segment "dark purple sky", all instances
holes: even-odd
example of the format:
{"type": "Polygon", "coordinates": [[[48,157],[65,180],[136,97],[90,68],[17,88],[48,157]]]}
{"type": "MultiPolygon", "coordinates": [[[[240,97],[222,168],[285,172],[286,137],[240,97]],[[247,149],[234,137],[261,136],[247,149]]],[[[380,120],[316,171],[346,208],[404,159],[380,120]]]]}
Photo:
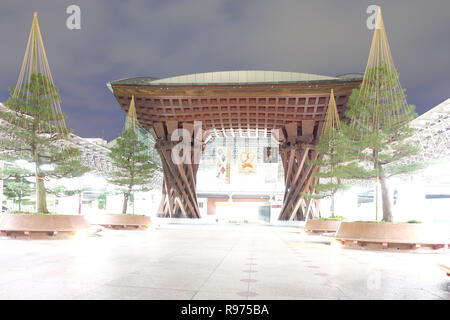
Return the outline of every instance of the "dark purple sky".
{"type": "Polygon", "coordinates": [[[137,76],[165,77],[200,72],[246,69],[291,71],[331,75],[364,71],[368,56],[372,32],[366,28],[366,8],[371,4],[381,5],[385,24],[394,60],[403,86],[407,91],[408,102],[416,105],[419,115],[450,97],[450,0],[398,0],[394,1],[318,0],[185,0],[173,1],[49,0],[43,1],[1,0],[0,8],[0,102],[8,98],[8,87],[16,84],[34,11],[38,11],[41,30],[54,80],[61,92],[63,110],[68,116],[67,125],[82,137],[102,137],[108,140],[115,138],[123,128],[123,114],[112,94],[106,87],[106,82],[122,78],[137,76]],[[73,3],[81,7],[81,30],[67,30],[66,25],[66,8],[73,3]]]}

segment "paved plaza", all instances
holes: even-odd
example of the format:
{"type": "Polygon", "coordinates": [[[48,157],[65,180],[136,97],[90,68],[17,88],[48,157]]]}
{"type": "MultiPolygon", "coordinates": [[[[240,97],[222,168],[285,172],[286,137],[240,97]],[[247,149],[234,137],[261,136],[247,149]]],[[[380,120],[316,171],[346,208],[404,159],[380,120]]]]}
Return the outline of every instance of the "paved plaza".
{"type": "Polygon", "coordinates": [[[145,230],[103,230],[99,236],[83,237],[70,240],[16,240],[3,238],[0,242],[0,299],[245,299],[450,299],[448,287],[450,280],[436,264],[449,261],[449,253],[382,252],[339,248],[329,245],[327,237],[305,235],[301,228],[234,224],[200,225],[166,224],[145,230]]]}

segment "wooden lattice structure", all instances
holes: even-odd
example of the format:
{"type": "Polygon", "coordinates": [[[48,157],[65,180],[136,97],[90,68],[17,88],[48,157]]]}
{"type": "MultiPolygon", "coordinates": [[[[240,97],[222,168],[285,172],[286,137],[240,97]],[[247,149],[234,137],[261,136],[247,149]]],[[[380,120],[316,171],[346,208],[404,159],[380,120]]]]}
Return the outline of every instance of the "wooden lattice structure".
{"type": "Polygon", "coordinates": [[[337,109],[342,119],[350,91],[360,85],[362,78],[361,74],[350,74],[337,77],[330,77],[300,73],[257,71],[231,71],[198,74],[161,79],[149,78],[133,78],[114,81],[108,84],[124,112],[128,112],[133,95],[135,100],[136,115],[140,126],[154,135],[157,141],[156,146],[161,157],[164,171],[163,196],[158,212],[170,216],[200,217],[195,191],[198,163],[178,164],[173,163],[171,155],[173,147],[178,143],[170,140],[172,132],[179,128],[186,128],[191,135],[192,146],[190,158],[194,160],[194,141],[196,138],[201,151],[210,138],[222,136],[250,136],[261,135],[268,137],[275,131],[284,168],[286,188],[285,199],[280,219],[302,218],[305,208],[301,193],[309,189],[313,183],[312,174],[316,169],[307,161],[318,157],[314,147],[322,130],[332,88],[334,91],[337,109]],[[194,133],[194,121],[201,121],[203,134],[199,136],[194,133]]]}

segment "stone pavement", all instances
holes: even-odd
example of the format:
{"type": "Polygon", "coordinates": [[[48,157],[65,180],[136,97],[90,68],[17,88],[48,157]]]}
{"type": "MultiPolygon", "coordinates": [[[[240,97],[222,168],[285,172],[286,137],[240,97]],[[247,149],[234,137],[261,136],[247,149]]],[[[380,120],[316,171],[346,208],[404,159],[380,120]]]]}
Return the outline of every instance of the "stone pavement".
{"type": "Polygon", "coordinates": [[[449,253],[400,253],[337,248],[329,245],[325,237],[304,235],[299,228],[232,224],[204,225],[165,224],[148,230],[104,230],[99,236],[68,240],[15,240],[3,238],[0,242],[0,299],[450,299],[449,285],[450,279],[436,264],[449,262],[449,253]]]}

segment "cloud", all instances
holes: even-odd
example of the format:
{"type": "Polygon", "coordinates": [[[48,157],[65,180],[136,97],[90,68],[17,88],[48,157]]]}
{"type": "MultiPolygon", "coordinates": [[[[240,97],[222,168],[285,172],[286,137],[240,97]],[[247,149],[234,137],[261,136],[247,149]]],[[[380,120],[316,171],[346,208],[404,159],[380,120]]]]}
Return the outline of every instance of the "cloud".
{"type": "MultiPolygon", "coordinates": [[[[40,24],[53,76],[62,96],[62,108],[68,115],[68,125],[80,136],[102,136],[110,140],[119,134],[123,127],[123,114],[113,96],[106,86],[106,82],[121,78],[136,76],[164,77],[197,72],[242,69],[257,69],[294,71],[333,75],[351,72],[364,72],[372,34],[366,27],[366,8],[372,1],[353,1],[245,0],[239,1],[211,0],[147,1],[96,1],[80,0],[75,3],[81,7],[82,30],[69,30],[65,27],[66,9],[73,1],[27,1],[14,1],[2,1],[0,5],[0,102],[8,97],[7,86],[15,86],[34,10],[38,11],[40,24]]],[[[399,0],[395,1],[380,1],[390,44],[402,84],[407,90],[409,103],[416,104],[419,114],[447,98],[450,87],[448,77],[450,73],[448,32],[450,25],[447,15],[450,5],[448,0],[427,2],[416,0],[399,0]]]]}

